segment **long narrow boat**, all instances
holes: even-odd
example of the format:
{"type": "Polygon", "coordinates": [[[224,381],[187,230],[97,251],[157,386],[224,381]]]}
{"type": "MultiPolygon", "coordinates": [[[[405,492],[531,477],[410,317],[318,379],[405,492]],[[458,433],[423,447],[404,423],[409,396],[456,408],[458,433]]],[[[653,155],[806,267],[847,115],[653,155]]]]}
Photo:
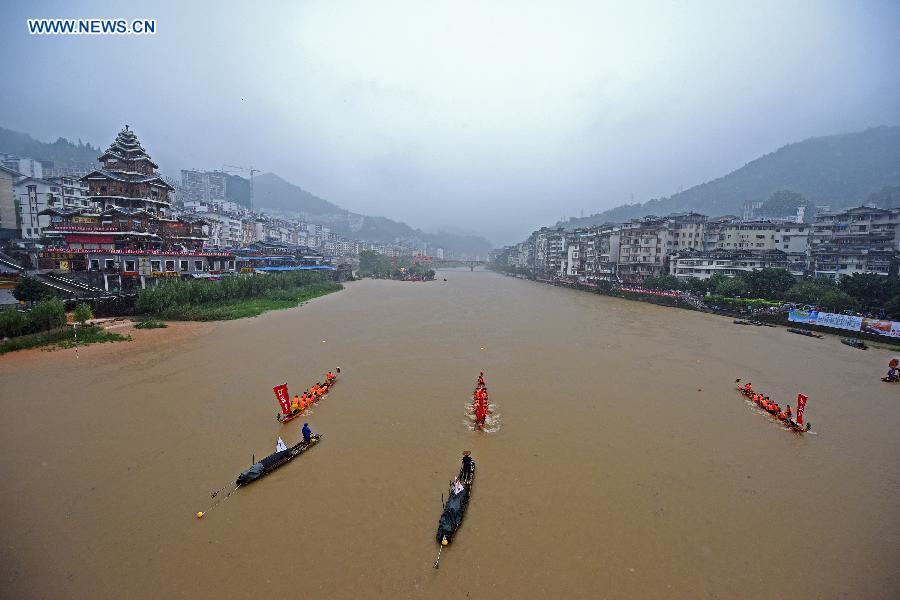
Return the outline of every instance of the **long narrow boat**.
{"type": "Polygon", "coordinates": [[[483,428],[488,414],[492,412],[490,405],[488,389],[483,379],[483,371],[480,375],[473,392],[473,398],[472,409],[475,416],[475,423],[476,429],[483,428]],[[479,403],[477,396],[479,390],[484,390],[485,395],[482,414],[479,420],[479,403]]]}
{"type": "Polygon", "coordinates": [[[767,410],[760,406],[749,397],[745,388],[740,385],[740,379],[736,379],[737,389],[747,402],[757,406],[787,428],[799,433],[804,433],[811,430],[811,423],[808,421],[803,425],[791,419],[781,419],[778,415],[767,410]]]}
{"type": "Polygon", "coordinates": [[[295,445],[282,451],[276,452],[262,459],[240,474],[235,482],[237,486],[244,486],[263,477],[268,474],[299,456],[317,444],[321,439],[323,434],[313,434],[309,443],[302,441],[295,445]]]}
{"type": "Polygon", "coordinates": [[[850,338],[841,338],[841,343],[854,348],[864,350],[868,349],[867,343],[866,345],[864,341],[858,339],[850,338]]]}
{"type": "Polygon", "coordinates": [[[437,527],[436,539],[440,546],[438,557],[433,568],[438,568],[442,549],[451,543],[462,523],[471,498],[476,470],[476,461],[471,459],[471,469],[467,474],[461,465],[458,476],[450,485],[449,495],[445,504],[437,527]]]}
{"type": "MultiPolygon", "coordinates": [[[[283,424],[291,421],[302,415],[309,407],[309,405],[301,410],[286,415],[283,413],[276,413],[276,420],[283,424]]],[[[325,391],[313,404],[317,404],[323,397],[329,393],[336,382],[337,378],[335,377],[329,384],[327,381],[323,387],[325,391]]],[[[336,372],[340,373],[339,367],[336,372]]]]}
{"type": "Polygon", "coordinates": [[[787,330],[788,332],[809,337],[819,338],[823,338],[824,336],[814,333],[810,331],[796,328],[788,328],[787,330]]]}

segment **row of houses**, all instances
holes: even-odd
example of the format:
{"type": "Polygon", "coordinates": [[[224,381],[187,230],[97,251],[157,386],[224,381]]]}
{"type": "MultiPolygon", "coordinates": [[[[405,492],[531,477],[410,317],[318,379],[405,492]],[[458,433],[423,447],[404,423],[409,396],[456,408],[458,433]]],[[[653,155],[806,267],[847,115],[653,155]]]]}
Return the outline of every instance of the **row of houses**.
{"type": "Polygon", "coordinates": [[[572,230],[546,227],[533,232],[524,242],[495,251],[491,260],[499,266],[525,269],[542,278],[563,277],[588,281],[609,280],[637,283],[647,278],[669,274],[682,278],[709,278],[716,274],[733,276],[743,271],[769,267],[785,268],[796,275],[832,278],[858,273],[897,274],[900,267],[900,211],[862,206],[843,211],[818,213],[812,223],[763,219],[746,220],[728,216],[711,219],[699,213],[675,214],[665,217],[651,216],[619,224],[606,224],[572,230]]]}

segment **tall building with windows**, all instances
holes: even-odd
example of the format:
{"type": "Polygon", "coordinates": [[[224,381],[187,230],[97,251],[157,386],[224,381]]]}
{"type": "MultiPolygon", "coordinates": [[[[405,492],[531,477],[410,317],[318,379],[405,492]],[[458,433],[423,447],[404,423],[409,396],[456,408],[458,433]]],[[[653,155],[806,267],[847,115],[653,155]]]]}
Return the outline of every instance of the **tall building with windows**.
{"type": "Polygon", "coordinates": [[[864,272],[887,275],[892,273],[892,266],[900,250],[900,210],[874,208],[863,206],[835,213],[821,212],[816,215],[810,236],[811,269],[816,277],[832,278],[864,272]]]}
{"type": "Polygon", "coordinates": [[[771,250],[776,249],[776,225],[773,221],[763,220],[749,221],[743,220],[721,225],[719,232],[718,248],[728,250],[771,250]]]}
{"type": "Polygon", "coordinates": [[[191,202],[211,204],[226,202],[226,173],[215,171],[181,170],[181,185],[179,189],[179,199],[183,202],[191,202]]]}
{"type": "Polygon", "coordinates": [[[41,162],[29,157],[20,157],[15,155],[5,154],[0,154],[0,164],[7,168],[17,172],[24,176],[40,179],[44,177],[43,166],[41,162]]]}
{"type": "Polygon", "coordinates": [[[0,241],[4,241],[15,238],[19,236],[19,223],[14,186],[15,179],[19,177],[19,173],[0,164],[0,241]]]}

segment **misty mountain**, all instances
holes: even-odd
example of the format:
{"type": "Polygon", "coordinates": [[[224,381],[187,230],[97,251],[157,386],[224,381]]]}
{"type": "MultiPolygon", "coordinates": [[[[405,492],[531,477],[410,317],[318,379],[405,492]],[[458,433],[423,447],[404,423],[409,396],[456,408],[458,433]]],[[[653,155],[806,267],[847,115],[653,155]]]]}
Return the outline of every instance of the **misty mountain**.
{"type": "Polygon", "coordinates": [[[61,137],[52,143],[47,143],[36,140],[29,135],[0,127],[0,152],[38,159],[44,166],[82,168],[89,168],[95,165],[102,149],[80,142],[74,143],[61,137]]]}
{"type": "Polygon", "coordinates": [[[227,200],[234,202],[243,207],[250,208],[250,201],[251,197],[250,184],[249,180],[238,175],[230,174],[226,174],[225,196],[227,200]]]}
{"type": "MultiPolygon", "coordinates": [[[[481,236],[447,232],[427,233],[384,217],[361,215],[345,210],[333,203],[318,197],[272,173],[254,178],[255,209],[288,216],[297,216],[329,226],[340,235],[369,241],[392,242],[398,239],[405,240],[418,239],[442,248],[457,255],[486,256],[493,245],[481,236]]],[[[0,153],[8,153],[37,159],[47,166],[85,168],[95,167],[102,149],[81,142],[73,143],[62,137],[52,143],[39,142],[29,135],[0,127],[0,153]]],[[[250,189],[248,179],[236,175],[227,175],[226,197],[243,206],[250,205],[250,189]]]]}
{"type": "Polygon", "coordinates": [[[339,235],[371,241],[392,242],[402,240],[418,239],[442,248],[455,254],[485,257],[492,247],[491,243],[483,237],[449,232],[427,233],[411,227],[405,223],[378,216],[369,216],[351,212],[329,201],[314,195],[272,173],[266,173],[254,179],[254,202],[257,207],[269,213],[300,217],[307,220],[328,225],[339,235]]]}
{"type": "Polygon", "coordinates": [[[834,209],[859,205],[867,201],[869,196],[887,187],[900,185],[900,127],[883,126],[854,133],[812,138],[785,146],[761,157],[722,177],[696,186],[671,196],[619,207],[581,219],[573,218],[558,224],[570,228],[610,222],[619,222],[652,214],[665,215],[676,212],[694,211],[711,216],[742,213],[744,204],[750,201],[764,201],[780,190],[798,193],[812,205],[829,205],[834,209]]]}
{"type": "Polygon", "coordinates": [[[254,178],[254,202],[257,206],[285,212],[294,212],[306,215],[323,215],[343,213],[347,212],[331,202],[318,197],[297,186],[286,181],[274,173],[266,173],[254,178]]]}

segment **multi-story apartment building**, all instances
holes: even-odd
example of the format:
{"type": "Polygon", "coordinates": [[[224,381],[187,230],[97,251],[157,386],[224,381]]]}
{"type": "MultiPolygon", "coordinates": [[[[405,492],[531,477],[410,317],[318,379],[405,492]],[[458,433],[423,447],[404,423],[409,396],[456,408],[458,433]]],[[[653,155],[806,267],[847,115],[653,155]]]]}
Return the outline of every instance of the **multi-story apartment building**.
{"type": "Polygon", "coordinates": [[[243,246],[243,223],[241,219],[226,214],[211,212],[213,213],[202,213],[203,220],[210,224],[208,245],[212,247],[221,248],[238,248],[243,246]]]}
{"type": "Polygon", "coordinates": [[[567,277],[576,277],[580,279],[585,279],[588,272],[593,270],[593,265],[595,258],[595,239],[593,231],[588,228],[581,228],[566,236],[566,258],[562,269],[567,277]]]}
{"type": "Polygon", "coordinates": [[[46,180],[29,176],[18,179],[14,184],[14,191],[18,216],[19,232],[18,237],[24,240],[36,241],[42,237],[44,229],[50,225],[50,217],[40,213],[55,204],[56,196],[51,190],[52,184],[46,180]]]}
{"type": "Polygon", "coordinates": [[[887,275],[891,273],[891,267],[900,248],[900,210],[860,207],[836,213],[817,213],[812,229],[810,240],[811,269],[815,277],[837,278],[859,272],[867,272],[887,275]]]}
{"type": "Polygon", "coordinates": [[[770,250],[775,249],[775,231],[776,227],[775,222],[764,220],[756,221],[737,221],[729,223],[725,223],[720,226],[718,248],[728,250],[770,250]]]}
{"type": "Polygon", "coordinates": [[[810,251],[809,239],[812,226],[801,222],[778,222],[775,228],[775,248],[785,253],[788,263],[787,267],[794,275],[804,275],[808,270],[810,251]]]}
{"type": "Polygon", "coordinates": [[[0,164],[0,241],[3,241],[16,238],[20,236],[20,230],[16,198],[14,184],[15,180],[19,177],[19,173],[0,164]]]}
{"type": "Polygon", "coordinates": [[[534,247],[534,262],[533,267],[538,277],[554,277],[564,275],[564,265],[567,255],[567,234],[563,228],[557,228],[553,229],[545,227],[532,234],[534,247]]]}
{"type": "Polygon", "coordinates": [[[222,203],[226,201],[226,173],[215,171],[181,170],[181,185],[178,190],[179,198],[182,203],[191,202],[222,203]]]}
{"type": "Polygon", "coordinates": [[[26,157],[21,157],[9,154],[0,154],[0,163],[1,165],[18,173],[22,176],[40,179],[44,177],[43,167],[41,162],[32,158],[26,157]]]}
{"type": "Polygon", "coordinates": [[[607,225],[601,225],[593,227],[577,229],[566,237],[566,254],[565,263],[562,269],[566,277],[573,277],[583,281],[592,282],[599,280],[609,280],[615,277],[619,254],[620,241],[619,236],[619,226],[607,225]]]}
{"type": "Polygon", "coordinates": [[[51,217],[40,213],[48,208],[65,209],[85,209],[96,205],[88,196],[88,185],[82,179],[66,176],[57,176],[44,179],[23,176],[14,182],[14,191],[17,205],[19,229],[19,237],[24,240],[38,241],[51,222],[51,217]]]}
{"type": "Polygon", "coordinates": [[[687,249],[702,249],[705,242],[705,232],[707,216],[696,213],[670,215],[663,220],[663,225],[668,231],[666,242],[667,254],[687,249]]]}
{"type": "Polygon", "coordinates": [[[695,212],[683,215],[673,215],[665,218],[649,217],[623,225],[620,234],[620,245],[618,265],[618,279],[629,282],[639,282],[648,277],[657,276],[668,273],[668,255],[682,250],[703,248],[706,217],[695,212]]]}
{"type": "Polygon", "coordinates": [[[618,278],[627,282],[638,282],[648,277],[657,276],[667,272],[666,263],[666,242],[669,241],[668,234],[662,219],[648,217],[647,219],[633,221],[623,226],[620,233],[620,250],[618,268],[618,278]]]}
{"type": "Polygon", "coordinates": [[[724,216],[708,220],[704,229],[703,242],[702,249],[706,251],[714,250],[720,248],[719,243],[721,240],[721,233],[724,226],[739,220],[737,216],[724,216]]]}
{"type": "Polygon", "coordinates": [[[86,183],[79,177],[64,175],[59,176],[45,177],[44,179],[51,184],[50,192],[55,195],[54,201],[60,203],[56,206],[67,208],[83,208],[93,205],[89,197],[89,189],[86,183]]]}
{"type": "Polygon", "coordinates": [[[765,268],[788,268],[788,259],[786,253],[779,250],[728,250],[719,249],[708,251],[683,251],[671,257],[670,262],[670,274],[682,279],[690,278],[707,279],[715,275],[733,276],[738,275],[742,272],[765,268]]]}

